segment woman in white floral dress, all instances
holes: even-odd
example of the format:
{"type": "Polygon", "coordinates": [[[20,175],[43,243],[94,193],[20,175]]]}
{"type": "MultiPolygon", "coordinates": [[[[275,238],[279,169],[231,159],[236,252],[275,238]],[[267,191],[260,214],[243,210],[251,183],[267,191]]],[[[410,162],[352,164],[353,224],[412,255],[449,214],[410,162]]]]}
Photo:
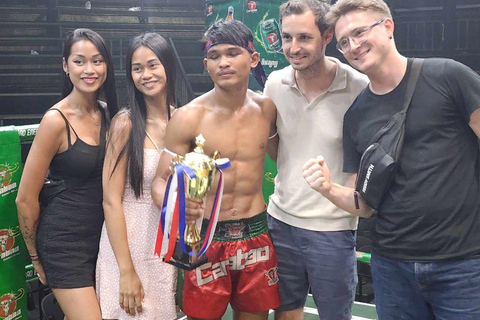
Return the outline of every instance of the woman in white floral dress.
{"type": "Polygon", "coordinates": [[[175,295],[176,283],[176,269],[171,265],[165,263],[157,256],[153,255],[160,215],[151,198],[151,187],[163,147],[166,124],[174,110],[175,102],[175,60],[173,51],[164,38],[155,33],[146,33],[133,38],[127,54],[127,89],[128,107],[118,113],[112,122],[108,142],[103,174],[105,223],[102,232],[96,274],[96,290],[102,313],[103,319],[176,319],[175,295]]]}

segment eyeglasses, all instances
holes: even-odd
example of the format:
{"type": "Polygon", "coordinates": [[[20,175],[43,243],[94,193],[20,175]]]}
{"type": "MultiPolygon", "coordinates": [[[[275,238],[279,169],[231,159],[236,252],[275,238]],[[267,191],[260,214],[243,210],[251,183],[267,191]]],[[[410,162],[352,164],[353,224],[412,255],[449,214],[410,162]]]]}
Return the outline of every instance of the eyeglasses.
{"type": "Polygon", "coordinates": [[[354,42],[358,46],[364,43],[368,38],[369,31],[376,26],[380,25],[385,19],[382,19],[371,25],[363,29],[361,29],[354,31],[352,35],[346,37],[339,40],[336,45],[337,50],[344,54],[344,55],[350,52],[351,48],[351,46],[350,41],[354,42]]]}

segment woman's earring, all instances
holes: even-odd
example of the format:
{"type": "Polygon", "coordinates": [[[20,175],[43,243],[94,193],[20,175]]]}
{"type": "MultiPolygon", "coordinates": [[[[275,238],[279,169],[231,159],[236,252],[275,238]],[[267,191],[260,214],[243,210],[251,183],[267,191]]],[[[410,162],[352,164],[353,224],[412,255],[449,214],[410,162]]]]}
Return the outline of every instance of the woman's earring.
{"type": "Polygon", "coordinates": [[[69,72],[66,72],[66,75],[68,79],[69,77],[69,72]]]}

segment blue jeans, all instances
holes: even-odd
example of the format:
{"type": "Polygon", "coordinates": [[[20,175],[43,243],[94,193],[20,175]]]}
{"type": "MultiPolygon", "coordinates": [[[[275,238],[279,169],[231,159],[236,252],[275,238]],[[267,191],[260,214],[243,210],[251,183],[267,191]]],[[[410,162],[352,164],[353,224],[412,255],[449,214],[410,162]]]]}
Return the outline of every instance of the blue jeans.
{"type": "Polygon", "coordinates": [[[321,319],[326,320],[351,320],[351,310],[355,295],[357,280],[355,249],[355,231],[350,230],[322,232],[303,229],[288,225],[268,215],[268,226],[278,259],[279,286],[281,305],[275,311],[288,311],[304,307],[309,288],[310,288],[321,319]]]}
{"type": "Polygon", "coordinates": [[[371,272],[373,280],[376,306],[379,319],[384,320],[431,320],[480,320],[480,259],[463,259],[439,262],[424,263],[406,262],[395,261],[381,256],[372,252],[371,272]]]}

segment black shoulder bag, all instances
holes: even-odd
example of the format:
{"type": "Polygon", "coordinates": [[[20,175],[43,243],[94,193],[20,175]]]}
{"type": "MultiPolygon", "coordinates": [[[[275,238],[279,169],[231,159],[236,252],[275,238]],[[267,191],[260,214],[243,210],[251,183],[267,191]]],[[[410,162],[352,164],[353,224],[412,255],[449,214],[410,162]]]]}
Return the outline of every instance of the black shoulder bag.
{"type": "Polygon", "coordinates": [[[386,194],[396,174],[398,166],[397,162],[402,150],[404,139],[406,114],[412,98],[423,63],[423,59],[414,59],[408,81],[405,98],[402,111],[395,114],[370,140],[367,148],[362,155],[357,176],[355,192],[355,206],[359,209],[358,198],[359,195],[363,198],[366,204],[377,211],[386,194]]]}

